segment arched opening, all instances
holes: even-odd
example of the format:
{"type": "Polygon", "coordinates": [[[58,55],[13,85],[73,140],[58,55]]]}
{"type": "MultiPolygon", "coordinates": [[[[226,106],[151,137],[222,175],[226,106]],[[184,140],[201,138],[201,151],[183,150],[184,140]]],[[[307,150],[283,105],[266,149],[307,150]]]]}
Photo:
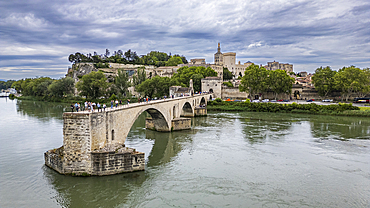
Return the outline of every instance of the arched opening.
{"type": "MultiPolygon", "coordinates": [[[[171,131],[171,124],[160,110],[152,108],[147,109],[143,109],[135,114],[128,114],[124,113],[119,115],[119,112],[114,112],[118,114],[114,115],[108,117],[108,135],[107,135],[109,139],[108,144],[125,144],[128,135],[141,129],[144,124],[147,129],[149,129],[161,132],[167,132],[171,131]],[[117,120],[114,122],[110,122],[114,119],[117,120]]],[[[168,119],[171,120],[171,118],[168,119]]]]}
{"type": "Polygon", "coordinates": [[[202,97],[200,103],[199,107],[200,106],[201,107],[205,107],[206,105],[206,101],[204,97],[202,97]]]}
{"type": "Polygon", "coordinates": [[[166,120],[161,112],[160,112],[156,109],[147,109],[146,111],[151,117],[150,119],[149,116],[146,120],[146,128],[158,131],[169,131],[169,126],[166,120]],[[148,123],[148,127],[147,125],[148,123]]]}
{"type": "Polygon", "coordinates": [[[179,116],[186,117],[192,117],[194,116],[193,109],[189,102],[187,102],[183,105],[181,115],[179,116]]]}
{"type": "Polygon", "coordinates": [[[210,95],[209,100],[212,100],[212,95],[210,95]]]}
{"type": "Polygon", "coordinates": [[[213,89],[210,89],[209,92],[212,93],[213,93],[213,89]]]}

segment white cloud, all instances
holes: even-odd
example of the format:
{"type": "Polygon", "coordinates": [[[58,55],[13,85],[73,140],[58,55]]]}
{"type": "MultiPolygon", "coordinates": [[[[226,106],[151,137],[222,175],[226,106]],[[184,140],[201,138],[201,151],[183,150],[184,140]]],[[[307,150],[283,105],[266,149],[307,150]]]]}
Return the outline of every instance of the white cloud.
{"type": "Polygon", "coordinates": [[[1,19],[0,24],[2,26],[15,26],[26,29],[31,30],[36,30],[47,27],[48,26],[47,21],[41,18],[37,18],[33,13],[21,14],[17,13],[13,13],[11,14],[5,18],[1,19]]]}

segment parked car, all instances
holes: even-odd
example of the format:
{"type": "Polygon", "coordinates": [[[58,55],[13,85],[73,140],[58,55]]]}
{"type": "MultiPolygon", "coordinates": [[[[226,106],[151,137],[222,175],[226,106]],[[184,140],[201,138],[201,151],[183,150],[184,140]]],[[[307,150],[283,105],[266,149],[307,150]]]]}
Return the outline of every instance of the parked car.
{"type": "Polygon", "coordinates": [[[269,102],[269,99],[265,99],[263,100],[261,101],[263,102],[269,102]]]}
{"type": "Polygon", "coordinates": [[[277,100],[272,100],[269,102],[277,102],[277,100]]]}
{"type": "Polygon", "coordinates": [[[322,100],[322,102],[333,102],[333,100],[331,99],[326,99],[322,100]]]}
{"type": "Polygon", "coordinates": [[[313,102],[314,100],[315,99],[311,99],[307,100],[307,102],[313,102]]]}
{"type": "Polygon", "coordinates": [[[279,102],[283,102],[283,99],[278,99],[280,100],[276,100],[279,102]]]}
{"type": "Polygon", "coordinates": [[[259,103],[260,102],[257,98],[256,100],[252,100],[253,103],[259,103]]]}

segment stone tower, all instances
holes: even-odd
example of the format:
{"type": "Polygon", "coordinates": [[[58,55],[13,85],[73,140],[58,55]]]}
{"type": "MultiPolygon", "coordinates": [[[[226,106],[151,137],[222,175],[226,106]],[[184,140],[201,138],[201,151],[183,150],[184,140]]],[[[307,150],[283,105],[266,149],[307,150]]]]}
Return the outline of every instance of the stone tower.
{"type": "Polygon", "coordinates": [[[221,52],[220,43],[218,43],[218,46],[217,53],[214,54],[214,61],[215,65],[223,65],[223,54],[221,52]]]}

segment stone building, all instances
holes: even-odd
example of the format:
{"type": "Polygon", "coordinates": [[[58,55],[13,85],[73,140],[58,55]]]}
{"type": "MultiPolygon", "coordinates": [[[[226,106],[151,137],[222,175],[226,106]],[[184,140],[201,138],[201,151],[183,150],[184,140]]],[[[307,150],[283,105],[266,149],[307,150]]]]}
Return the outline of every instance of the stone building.
{"type": "Polygon", "coordinates": [[[189,63],[192,64],[206,64],[206,63],[205,59],[191,59],[189,63]]]}
{"type": "Polygon", "coordinates": [[[253,64],[253,63],[249,61],[243,64],[241,64],[240,60],[237,64],[236,61],[236,53],[234,52],[223,53],[221,52],[220,43],[218,43],[218,46],[217,51],[214,55],[214,65],[218,66],[218,68],[220,68],[222,74],[222,72],[224,67],[229,69],[228,70],[236,77],[243,75],[246,68],[253,64]]]}
{"type": "Polygon", "coordinates": [[[268,70],[275,70],[279,69],[284,70],[287,72],[293,72],[293,65],[288,63],[281,63],[275,61],[275,60],[272,62],[268,62],[266,63],[268,64],[263,67],[267,69],[268,70]]]}
{"type": "Polygon", "coordinates": [[[224,66],[226,68],[237,77],[240,75],[244,75],[244,72],[246,68],[253,64],[253,63],[249,61],[243,64],[239,63],[241,62],[236,63],[236,53],[234,52],[223,53],[221,52],[220,43],[218,43],[218,46],[217,51],[214,55],[214,64],[207,64],[204,59],[191,59],[191,61],[187,64],[182,64],[178,66],[185,66],[199,66],[210,67],[217,72],[218,76],[218,77],[222,78],[223,76],[223,70],[224,66]]]}
{"type": "Polygon", "coordinates": [[[202,92],[207,92],[214,93],[216,98],[221,98],[222,90],[222,85],[223,81],[222,78],[218,77],[207,77],[203,79],[201,79],[201,88],[202,92]]]}
{"type": "Polygon", "coordinates": [[[171,86],[169,89],[169,96],[172,97],[177,97],[190,96],[194,94],[193,81],[194,80],[190,79],[189,87],[187,88],[188,87],[175,86],[171,86]]]}

